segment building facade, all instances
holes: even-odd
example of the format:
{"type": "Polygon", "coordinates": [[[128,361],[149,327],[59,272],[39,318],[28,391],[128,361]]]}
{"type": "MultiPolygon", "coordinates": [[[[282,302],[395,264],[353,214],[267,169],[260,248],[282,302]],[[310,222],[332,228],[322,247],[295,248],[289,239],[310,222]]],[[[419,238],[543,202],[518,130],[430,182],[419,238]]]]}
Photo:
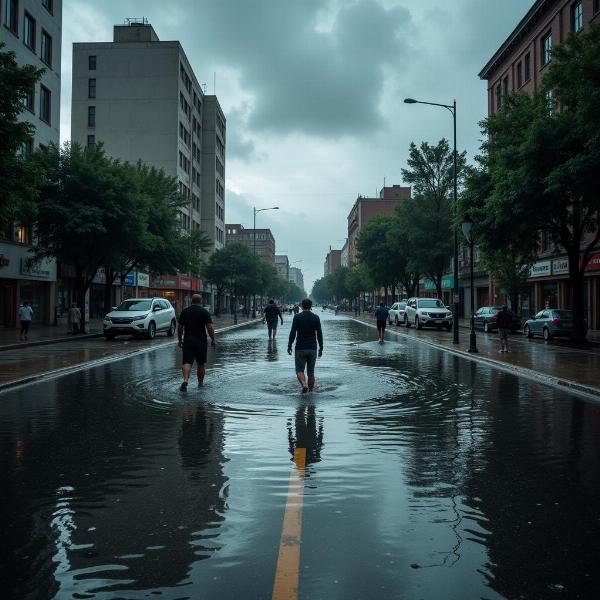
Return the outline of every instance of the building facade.
{"type": "MultiPolygon", "coordinates": [[[[62,0],[1,0],[0,5],[0,41],[5,45],[2,51],[14,51],[19,66],[29,65],[45,70],[39,81],[24,100],[24,109],[18,119],[32,124],[35,129],[33,140],[23,151],[27,153],[37,148],[59,143],[61,74],[62,14],[62,0]]],[[[57,269],[55,260],[45,260],[38,263],[31,263],[32,226],[18,223],[0,232],[0,318],[6,327],[16,325],[19,304],[27,300],[33,308],[35,320],[50,323],[55,319],[57,269]]]]}
{"type": "Polygon", "coordinates": [[[227,243],[234,242],[239,242],[245,245],[252,251],[256,250],[256,255],[262,260],[276,267],[275,252],[275,239],[270,229],[266,228],[249,229],[245,228],[240,224],[226,224],[227,243]]]}
{"type": "Polygon", "coordinates": [[[324,275],[326,276],[341,266],[341,260],[342,250],[335,250],[330,247],[329,251],[326,257],[324,265],[324,275]]]}
{"type": "Polygon", "coordinates": [[[288,255],[275,255],[275,266],[277,270],[279,276],[285,281],[289,281],[289,271],[290,267],[288,255]]]}
{"type": "MultiPolygon", "coordinates": [[[[108,155],[133,163],[139,161],[163,169],[167,174],[176,178],[180,193],[186,201],[179,214],[182,230],[203,230],[211,240],[213,251],[223,247],[225,242],[225,176],[226,120],[217,98],[204,93],[179,41],[160,41],[152,26],[144,20],[128,20],[127,24],[114,26],[113,42],[77,43],[73,44],[73,87],[71,125],[72,141],[85,146],[102,142],[108,155]]],[[[210,288],[201,290],[209,297],[210,288]]]]}
{"type": "Polygon", "coordinates": [[[411,188],[398,185],[394,185],[390,187],[384,187],[380,190],[379,197],[373,198],[358,196],[347,218],[348,226],[347,253],[347,257],[348,266],[354,266],[357,262],[356,240],[361,230],[368,221],[375,216],[382,215],[393,215],[396,208],[399,204],[411,197],[411,188]]]}
{"type": "MultiPolygon", "coordinates": [[[[552,46],[564,42],[568,34],[588,31],[591,23],[600,23],[600,0],[537,0],[509,36],[494,54],[479,74],[480,78],[487,81],[488,114],[493,114],[501,109],[504,96],[515,91],[530,93],[539,91],[542,79],[552,60],[552,46]]],[[[548,305],[569,309],[571,291],[566,254],[551,244],[548,235],[541,235],[539,259],[530,269],[529,288],[522,298],[521,312],[526,318],[548,305]]],[[[586,269],[584,288],[588,328],[600,329],[600,246],[586,269]]],[[[490,280],[486,299],[486,303],[497,304],[503,300],[501,292],[490,280]]]]}
{"type": "Polygon", "coordinates": [[[297,267],[290,267],[289,281],[293,282],[296,285],[302,290],[305,291],[304,284],[304,279],[303,274],[301,269],[297,267]]]}

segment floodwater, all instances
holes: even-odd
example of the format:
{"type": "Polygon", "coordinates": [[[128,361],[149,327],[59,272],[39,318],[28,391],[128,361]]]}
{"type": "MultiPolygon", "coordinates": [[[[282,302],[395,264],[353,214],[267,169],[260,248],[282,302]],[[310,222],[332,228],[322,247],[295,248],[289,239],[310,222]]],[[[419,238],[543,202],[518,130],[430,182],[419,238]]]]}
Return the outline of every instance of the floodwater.
{"type": "Polygon", "coordinates": [[[289,316],[275,343],[268,344],[264,328],[252,326],[220,336],[218,351],[210,354],[206,388],[179,392],[179,353],[172,347],[0,394],[1,489],[0,599],[259,599],[272,597],[286,504],[295,448],[306,448],[298,593],[299,599],[539,599],[600,597],[600,406],[403,338],[378,345],[372,328],[318,311],[324,323],[325,355],[317,364],[317,392],[299,395],[291,357],[286,352],[289,316]]]}

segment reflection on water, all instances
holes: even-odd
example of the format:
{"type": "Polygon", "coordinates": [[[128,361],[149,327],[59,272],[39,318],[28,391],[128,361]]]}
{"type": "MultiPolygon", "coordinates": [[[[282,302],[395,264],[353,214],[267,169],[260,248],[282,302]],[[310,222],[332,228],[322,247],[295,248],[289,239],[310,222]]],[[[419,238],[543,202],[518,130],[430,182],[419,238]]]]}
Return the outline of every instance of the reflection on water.
{"type": "Polygon", "coordinates": [[[307,448],[307,490],[304,503],[300,598],[600,598],[596,564],[600,551],[600,407],[406,340],[376,344],[372,330],[343,318],[324,315],[325,353],[316,370],[317,388],[313,394],[299,395],[292,358],[282,351],[289,323],[280,328],[280,340],[269,343],[260,328],[247,328],[222,337],[217,355],[211,355],[205,388],[179,393],[179,354],[172,348],[0,395],[0,466],[4,478],[0,493],[0,598],[233,598],[270,598],[290,471],[289,459],[295,448],[307,448]]]}

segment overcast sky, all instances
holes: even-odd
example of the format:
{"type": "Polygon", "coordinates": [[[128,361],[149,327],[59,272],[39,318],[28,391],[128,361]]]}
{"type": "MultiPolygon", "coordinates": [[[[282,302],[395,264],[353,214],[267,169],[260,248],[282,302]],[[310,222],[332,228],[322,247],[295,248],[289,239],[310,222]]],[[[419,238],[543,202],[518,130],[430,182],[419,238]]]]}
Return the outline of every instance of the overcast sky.
{"type": "Polygon", "coordinates": [[[307,291],[321,274],[328,247],[341,248],[347,233],[347,215],[358,194],[374,196],[383,185],[402,184],[400,169],[405,165],[410,141],[434,143],[453,134],[451,115],[441,108],[402,104],[405,96],[441,103],[458,102],[458,146],[472,158],[480,145],[479,121],[486,115],[486,86],[476,75],[533,4],[531,0],[171,0],[63,0],[63,35],[61,136],[64,141],[70,137],[71,66],[72,42],[112,41],[112,25],[122,23],[125,17],[147,17],[161,40],[180,40],[200,83],[205,83],[209,94],[215,90],[227,118],[226,221],[252,227],[252,207],[280,206],[280,210],[260,213],[257,227],[272,227],[278,253],[286,253],[304,272],[307,291]]]}

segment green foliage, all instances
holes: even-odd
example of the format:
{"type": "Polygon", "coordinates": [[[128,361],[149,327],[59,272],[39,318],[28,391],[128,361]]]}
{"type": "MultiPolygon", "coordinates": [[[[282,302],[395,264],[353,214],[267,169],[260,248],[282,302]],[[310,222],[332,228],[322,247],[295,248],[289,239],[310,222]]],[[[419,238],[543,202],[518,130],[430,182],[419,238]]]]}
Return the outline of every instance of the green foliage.
{"type": "Polygon", "coordinates": [[[389,235],[393,222],[391,218],[383,216],[375,216],[367,222],[360,232],[356,242],[356,247],[358,251],[358,257],[360,262],[365,264],[368,270],[373,283],[377,286],[386,286],[394,282],[394,274],[390,268],[390,261],[389,254],[392,249],[390,245],[391,238],[389,235]]]}
{"type": "Polygon", "coordinates": [[[0,229],[15,221],[28,222],[35,216],[35,207],[33,202],[42,178],[42,172],[30,161],[22,155],[23,146],[33,139],[34,129],[30,123],[18,120],[19,115],[24,111],[23,101],[29,90],[33,89],[43,73],[43,69],[37,69],[31,65],[18,66],[14,52],[1,52],[4,44],[0,44],[0,213],[0,229]]]}
{"type": "Polygon", "coordinates": [[[236,298],[259,291],[262,285],[260,260],[253,255],[252,251],[243,244],[238,242],[232,242],[223,248],[216,251],[211,255],[204,269],[203,274],[208,281],[216,286],[219,293],[228,292],[236,298]]]}

